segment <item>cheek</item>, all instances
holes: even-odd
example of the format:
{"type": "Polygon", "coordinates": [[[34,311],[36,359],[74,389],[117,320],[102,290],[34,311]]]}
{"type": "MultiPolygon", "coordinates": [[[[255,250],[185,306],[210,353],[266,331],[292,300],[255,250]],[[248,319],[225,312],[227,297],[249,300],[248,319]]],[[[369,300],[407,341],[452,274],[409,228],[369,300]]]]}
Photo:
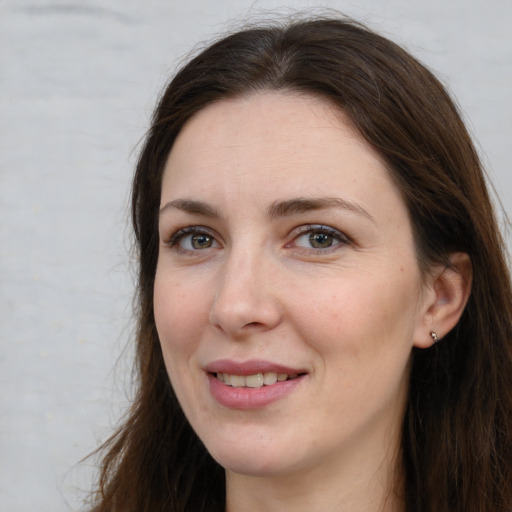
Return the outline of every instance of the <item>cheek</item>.
{"type": "Polygon", "coordinates": [[[154,290],[154,309],[155,321],[165,364],[166,370],[173,388],[186,416],[190,417],[192,411],[189,406],[197,395],[197,379],[193,379],[190,369],[190,363],[196,355],[204,327],[204,320],[205,316],[200,313],[201,308],[206,311],[204,304],[198,298],[197,294],[192,287],[183,284],[182,280],[166,278],[157,272],[154,290]]]}
{"type": "Polygon", "coordinates": [[[176,279],[168,279],[157,271],[154,289],[154,312],[156,325],[165,360],[167,365],[174,361],[178,361],[180,357],[194,350],[194,340],[198,339],[198,335],[204,323],[200,320],[205,316],[200,313],[201,308],[207,310],[204,305],[188,286],[176,279]]]}
{"type": "Polygon", "coordinates": [[[345,274],[343,279],[330,281],[329,286],[307,287],[308,293],[304,300],[300,300],[301,295],[299,290],[289,296],[295,297],[293,306],[295,319],[300,325],[301,330],[311,342],[320,345],[322,350],[330,354],[343,351],[354,356],[359,356],[367,350],[373,351],[382,349],[389,350],[408,350],[412,344],[412,338],[418,310],[419,281],[413,273],[405,278],[401,272],[380,272],[373,276],[370,270],[353,275],[345,274]]]}

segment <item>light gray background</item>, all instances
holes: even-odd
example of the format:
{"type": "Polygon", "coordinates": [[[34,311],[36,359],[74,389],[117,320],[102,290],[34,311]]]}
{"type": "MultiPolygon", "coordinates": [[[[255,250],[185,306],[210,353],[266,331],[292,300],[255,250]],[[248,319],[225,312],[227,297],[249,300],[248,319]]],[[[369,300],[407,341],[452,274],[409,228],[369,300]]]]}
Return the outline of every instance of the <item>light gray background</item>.
{"type": "Polygon", "coordinates": [[[126,207],[137,142],[144,133],[157,94],[180,59],[196,45],[232,25],[229,21],[248,15],[258,18],[276,6],[307,8],[320,5],[336,8],[365,22],[404,45],[437,72],[458,98],[486,165],[502,197],[507,212],[512,212],[511,146],[512,90],[512,2],[508,0],[429,0],[336,1],[132,0],[88,1],[0,0],[0,512],[80,510],[81,491],[91,487],[92,467],[77,462],[98,445],[127,402],[129,378],[129,348],[113,370],[130,337],[131,280],[126,207]]]}

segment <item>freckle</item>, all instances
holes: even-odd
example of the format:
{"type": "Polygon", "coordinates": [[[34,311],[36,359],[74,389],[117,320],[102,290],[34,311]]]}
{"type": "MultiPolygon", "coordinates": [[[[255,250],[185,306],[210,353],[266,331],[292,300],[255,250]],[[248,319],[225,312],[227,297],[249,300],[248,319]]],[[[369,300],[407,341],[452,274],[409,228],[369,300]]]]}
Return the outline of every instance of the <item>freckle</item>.
{"type": "Polygon", "coordinates": [[[404,271],[404,267],[400,267],[400,271],[403,272],[404,271]]]}

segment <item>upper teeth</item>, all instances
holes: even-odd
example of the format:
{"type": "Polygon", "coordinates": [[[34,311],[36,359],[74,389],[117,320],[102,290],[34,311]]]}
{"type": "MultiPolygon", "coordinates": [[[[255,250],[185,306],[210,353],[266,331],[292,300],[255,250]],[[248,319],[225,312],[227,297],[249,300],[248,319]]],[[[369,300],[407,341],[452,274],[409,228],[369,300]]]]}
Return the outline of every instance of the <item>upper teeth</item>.
{"type": "Polygon", "coordinates": [[[266,372],[264,373],[259,373],[245,376],[222,373],[217,373],[216,376],[222,382],[233,387],[241,387],[258,388],[264,385],[270,385],[274,384],[278,381],[283,381],[297,377],[297,374],[289,375],[285,373],[266,372]]]}

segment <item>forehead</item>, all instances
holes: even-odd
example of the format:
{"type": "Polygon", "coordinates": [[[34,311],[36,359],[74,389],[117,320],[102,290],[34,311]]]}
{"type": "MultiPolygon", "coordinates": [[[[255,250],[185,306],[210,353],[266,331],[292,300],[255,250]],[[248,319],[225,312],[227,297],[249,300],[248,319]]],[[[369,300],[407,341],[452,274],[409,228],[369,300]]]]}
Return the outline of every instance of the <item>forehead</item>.
{"type": "Polygon", "coordinates": [[[292,196],[331,195],[333,190],[346,196],[355,195],[369,202],[381,196],[385,189],[396,200],[401,201],[399,194],[380,155],[357,133],[344,113],[327,100],[307,95],[273,92],[220,101],[208,106],[194,115],[181,130],[166,163],[163,184],[162,199],[171,200],[173,195],[211,195],[215,192],[248,196],[259,193],[261,199],[283,194],[292,196]]]}
{"type": "Polygon", "coordinates": [[[173,147],[172,154],[177,146],[180,150],[211,151],[224,145],[225,141],[229,140],[233,148],[239,143],[246,144],[248,140],[276,142],[274,149],[278,151],[285,146],[278,146],[277,141],[302,144],[309,139],[311,145],[318,144],[328,131],[333,130],[343,132],[344,136],[362,141],[362,139],[353,127],[347,115],[338,107],[326,99],[308,94],[272,91],[274,92],[261,92],[236,98],[221,100],[208,105],[193,115],[180,131],[173,147]],[[279,139],[275,138],[277,133],[279,139]]]}

